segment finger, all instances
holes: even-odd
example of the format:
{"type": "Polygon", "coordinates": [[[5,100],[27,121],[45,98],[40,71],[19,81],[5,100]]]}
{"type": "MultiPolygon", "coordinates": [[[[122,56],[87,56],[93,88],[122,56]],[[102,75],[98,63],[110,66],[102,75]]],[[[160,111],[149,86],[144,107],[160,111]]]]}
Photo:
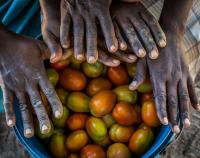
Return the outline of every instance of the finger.
{"type": "Polygon", "coordinates": [[[118,47],[118,43],[115,33],[112,21],[110,15],[109,11],[108,13],[103,13],[103,16],[102,14],[98,16],[99,22],[100,20],[100,25],[102,29],[105,39],[107,47],[110,52],[114,52],[117,51],[118,47]]]}
{"type": "Polygon", "coordinates": [[[5,111],[6,118],[7,124],[9,127],[13,127],[14,126],[16,122],[16,118],[15,113],[13,107],[13,96],[12,92],[8,89],[6,85],[2,85],[1,89],[2,87],[3,99],[3,104],[5,111]]]}
{"type": "Polygon", "coordinates": [[[116,58],[120,60],[121,61],[128,63],[132,63],[136,62],[137,58],[138,57],[134,55],[129,53],[123,52],[119,50],[117,51],[113,54],[111,54],[111,56],[116,58]]]}
{"type": "Polygon", "coordinates": [[[180,106],[181,121],[182,121],[185,127],[189,127],[190,126],[189,111],[189,96],[187,87],[187,83],[186,81],[182,79],[179,83],[178,86],[178,94],[180,106]]]}
{"type": "Polygon", "coordinates": [[[162,29],[160,25],[156,19],[155,20],[154,16],[147,11],[143,12],[142,11],[141,15],[144,20],[151,30],[157,43],[160,47],[165,47],[167,43],[166,41],[166,37],[165,34],[162,29]]]}
{"type": "Polygon", "coordinates": [[[61,102],[51,83],[49,81],[47,77],[44,72],[44,75],[41,76],[39,80],[39,84],[42,90],[46,96],[50,104],[55,118],[61,118],[63,114],[63,107],[61,102]]]}
{"type": "Polygon", "coordinates": [[[173,132],[178,134],[180,131],[178,124],[177,115],[178,117],[178,101],[177,92],[177,88],[174,87],[178,87],[177,86],[173,80],[172,82],[168,82],[167,85],[167,102],[168,110],[169,114],[168,112],[169,122],[171,123],[173,132]]]}
{"type": "Polygon", "coordinates": [[[96,26],[95,21],[93,18],[89,17],[86,20],[86,38],[87,52],[86,50],[87,54],[87,59],[88,63],[92,63],[91,64],[96,62],[98,58],[97,43],[97,30],[96,26]]]}
{"type": "Polygon", "coordinates": [[[137,34],[135,30],[128,20],[119,20],[118,22],[125,35],[132,50],[138,57],[144,57],[146,54],[146,52],[138,38],[137,34]]]}
{"type": "Polygon", "coordinates": [[[41,133],[44,134],[49,133],[51,129],[51,126],[49,118],[44,106],[42,103],[42,101],[36,85],[29,85],[28,89],[27,90],[29,97],[30,100],[36,114],[39,121],[41,133]]]}
{"type": "Polygon", "coordinates": [[[131,18],[130,20],[134,26],[141,38],[144,44],[146,49],[148,52],[149,56],[151,59],[155,59],[158,58],[159,52],[158,54],[158,50],[150,31],[146,24],[139,18],[135,17],[136,18],[131,18]]]}
{"type": "Polygon", "coordinates": [[[197,93],[196,92],[194,83],[190,75],[187,82],[188,87],[187,85],[188,89],[189,95],[191,103],[193,107],[194,108],[199,111],[200,111],[200,106],[198,100],[197,93]]]}
{"type": "Polygon", "coordinates": [[[51,63],[53,63],[57,62],[61,59],[62,55],[62,49],[59,42],[58,41],[57,37],[54,35],[53,34],[53,33],[45,31],[43,31],[43,39],[47,45],[51,53],[50,60],[51,63]]]}
{"type": "Polygon", "coordinates": [[[47,46],[43,41],[37,40],[36,41],[38,42],[36,42],[40,50],[41,55],[43,60],[49,59],[51,55],[51,54],[47,46]]]}
{"type": "Polygon", "coordinates": [[[151,79],[151,80],[153,87],[154,98],[157,112],[157,115],[159,119],[163,125],[167,125],[168,124],[168,120],[166,106],[166,89],[165,82],[159,80],[156,76],[152,76],[151,79]]]}
{"type": "Polygon", "coordinates": [[[103,50],[99,49],[98,52],[99,50],[99,56],[98,61],[102,63],[107,66],[111,67],[115,67],[120,65],[120,61],[111,57],[106,54],[103,50]]]}
{"type": "Polygon", "coordinates": [[[21,113],[21,116],[23,124],[24,132],[24,136],[28,138],[32,137],[34,134],[34,129],[32,115],[30,112],[30,109],[29,111],[28,107],[25,97],[24,93],[22,93],[18,91],[16,94],[16,96],[18,100],[21,113]]]}
{"type": "Polygon", "coordinates": [[[69,37],[71,22],[71,18],[70,16],[67,12],[65,7],[66,5],[65,6],[64,1],[61,1],[61,18],[60,33],[60,41],[63,48],[65,48],[65,49],[70,47],[70,35],[69,37]]]}
{"type": "Polygon", "coordinates": [[[74,16],[73,21],[73,25],[74,41],[74,53],[75,57],[77,60],[81,60],[81,62],[84,58],[83,42],[84,38],[84,26],[83,19],[81,17],[75,16],[74,16]]]}
{"type": "Polygon", "coordinates": [[[122,50],[122,51],[127,49],[127,44],[122,36],[118,26],[116,23],[117,22],[113,22],[115,30],[116,35],[118,42],[119,49],[122,50]]]}
{"type": "Polygon", "coordinates": [[[144,59],[140,59],[137,64],[136,73],[136,74],[133,80],[129,86],[130,91],[131,90],[135,90],[143,83],[146,78],[147,68],[146,64],[146,60],[144,59]]]}

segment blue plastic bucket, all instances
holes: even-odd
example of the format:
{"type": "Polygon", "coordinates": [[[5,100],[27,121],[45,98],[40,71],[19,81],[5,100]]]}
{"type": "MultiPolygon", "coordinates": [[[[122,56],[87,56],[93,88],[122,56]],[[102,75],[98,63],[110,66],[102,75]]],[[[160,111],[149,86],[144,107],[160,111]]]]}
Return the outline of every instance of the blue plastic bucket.
{"type": "MultiPolygon", "coordinates": [[[[35,137],[34,137],[30,139],[25,138],[23,134],[23,128],[20,112],[18,106],[19,108],[17,101],[14,102],[15,106],[16,114],[17,118],[16,125],[14,128],[16,135],[19,140],[24,146],[31,155],[32,157],[37,158],[50,158],[51,156],[49,155],[47,150],[40,144],[39,140],[35,137]]],[[[169,126],[162,126],[153,144],[149,150],[143,155],[140,157],[145,158],[154,158],[159,156],[161,152],[165,149],[168,144],[170,144],[174,137],[174,136],[169,126]]]]}

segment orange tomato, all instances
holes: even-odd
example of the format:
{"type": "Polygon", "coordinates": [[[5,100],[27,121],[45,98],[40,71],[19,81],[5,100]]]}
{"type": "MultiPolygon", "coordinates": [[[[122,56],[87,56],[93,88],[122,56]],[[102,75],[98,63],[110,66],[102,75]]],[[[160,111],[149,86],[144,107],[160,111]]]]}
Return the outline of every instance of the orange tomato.
{"type": "Polygon", "coordinates": [[[151,127],[156,127],[160,125],[161,124],[157,116],[156,109],[154,101],[150,100],[152,101],[147,101],[143,102],[142,107],[142,119],[145,124],[151,127]]]}
{"type": "Polygon", "coordinates": [[[60,76],[59,81],[62,86],[67,90],[76,91],[80,91],[85,88],[86,84],[86,78],[83,73],[77,70],[69,68],[68,68],[64,70],[60,73],[60,76]]]}
{"type": "Polygon", "coordinates": [[[108,70],[108,76],[112,83],[117,86],[123,85],[127,83],[128,83],[129,77],[128,79],[128,75],[125,69],[122,65],[117,66],[119,67],[109,67],[108,70]]]}
{"type": "Polygon", "coordinates": [[[81,152],[80,157],[83,158],[106,158],[106,154],[102,147],[98,145],[94,144],[90,144],[86,146],[81,150],[81,152]]]}
{"type": "Polygon", "coordinates": [[[116,122],[120,124],[120,125],[124,125],[127,126],[132,125],[137,122],[137,114],[133,107],[134,106],[129,104],[129,103],[124,102],[120,102],[117,104],[116,105],[113,110],[112,115],[116,122]]]}
{"type": "Polygon", "coordinates": [[[153,93],[143,93],[140,97],[141,103],[146,102],[144,101],[148,101],[151,100],[149,101],[153,100],[153,93]]]}
{"type": "Polygon", "coordinates": [[[66,141],[66,145],[67,149],[68,149],[73,152],[76,151],[80,150],[80,149],[86,145],[88,141],[88,137],[85,131],[83,130],[78,130],[73,132],[67,137],[66,141]]]}
{"type": "Polygon", "coordinates": [[[84,129],[87,118],[88,120],[88,115],[79,113],[76,113],[72,115],[68,118],[67,123],[67,127],[71,130],[75,130],[84,129]]]}
{"type": "Polygon", "coordinates": [[[93,116],[100,117],[105,115],[111,112],[115,104],[117,98],[115,93],[110,90],[104,90],[99,92],[91,98],[89,106],[90,110],[90,112],[91,112],[93,116]]]}
{"type": "Polygon", "coordinates": [[[129,139],[134,131],[134,128],[131,126],[124,126],[117,124],[115,124],[110,128],[109,133],[110,137],[112,141],[117,142],[125,143],[129,141],[129,139]]]}
{"type": "Polygon", "coordinates": [[[107,158],[131,158],[131,153],[127,146],[125,144],[121,143],[115,143],[111,145],[110,145],[107,151],[107,158]]]}
{"type": "Polygon", "coordinates": [[[105,90],[110,90],[112,88],[112,84],[111,83],[108,79],[104,78],[98,78],[91,80],[87,87],[87,93],[91,96],[93,96],[100,91],[105,90]]]}
{"type": "Polygon", "coordinates": [[[145,129],[139,129],[135,132],[133,134],[130,139],[129,144],[129,149],[133,152],[139,155],[143,154],[146,150],[147,151],[153,142],[154,136],[153,131],[149,128],[145,129]]]}

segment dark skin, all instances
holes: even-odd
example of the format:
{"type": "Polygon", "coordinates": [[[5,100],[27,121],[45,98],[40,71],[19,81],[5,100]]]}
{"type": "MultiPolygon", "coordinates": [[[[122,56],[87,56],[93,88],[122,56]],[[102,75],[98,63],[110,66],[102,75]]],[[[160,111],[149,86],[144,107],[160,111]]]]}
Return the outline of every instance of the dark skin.
{"type": "Polygon", "coordinates": [[[50,121],[40,96],[40,90],[45,94],[51,106],[53,113],[56,118],[60,118],[63,113],[63,109],[62,104],[59,99],[53,87],[49,81],[47,76],[43,62],[43,59],[49,57],[48,49],[43,42],[15,34],[7,30],[0,24],[0,49],[0,72],[2,81],[1,85],[3,93],[3,101],[6,117],[7,123],[10,127],[14,126],[16,121],[15,114],[13,106],[13,100],[15,96],[18,99],[23,123],[24,131],[24,135],[29,138],[34,135],[34,129],[31,111],[30,110],[32,105],[40,124],[40,129],[42,133],[48,133],[51,128],[50,121]]]}
{"type": "Polygon", "coordinates": [[[151,15],[143,5],[139,2],[128,3],[124,2],[117,2],[112,5],[111,9],[111,13],[115,27],[116,33],[119,41],[124,45],[130,45],[132,51],[139,57],[143,57],[146,55],[146,51],[151,59],[156,59],[158,56],[158,50],[157,46],[161,47],[165,47],[166,45],[166,39],[165,35],[156,19],[151,15]]]}
{"type": "Polygon", "coordinates": [[[179,118],[186,128],[190,126],[189,110],[189,106],[192,105],[196,110],[200,111],[200,105],[199,105],[193,82],[191,78],[187,64],[184,60],[182,47],[183,37],[185,30],[186,21],[190,10],[192,6],[192,0],[181,0],[183,1],[175,0],[168,0],[164,2],[164,6],[160,20],[161,26],[166,34],[167,40],[167,45],[164,49],[159,49],[160,55],[158,59],[153,61],[147,58],[140,60],[137,65],[137,72],[135,77],[133,81],[130,85],[130,89],[134,90],[144,81],[148,70],[153,87],[153,89],[157,112],[157,114],[162,124],[168,124],[168,122],[171,124],[173,132],[179,133],[180,131],[178,124],[179,118]],[[178,116],[178,110],[181,113],[178,116]],[[179,10],[179,12],[176,11],[179,10]]]}

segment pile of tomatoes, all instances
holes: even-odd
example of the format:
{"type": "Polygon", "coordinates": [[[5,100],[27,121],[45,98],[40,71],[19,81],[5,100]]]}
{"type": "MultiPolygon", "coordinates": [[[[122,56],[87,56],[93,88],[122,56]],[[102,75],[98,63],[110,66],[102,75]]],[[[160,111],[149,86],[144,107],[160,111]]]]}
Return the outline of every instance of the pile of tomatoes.
{"type": "Polygon", "coordinates": [[[49,134],[41,134],[39,129],[37,119],[35,122],[36,130],[36,134],[47,147],[53,157],[62,158],[129,158],[133,155],[140,155],[146,152],[151,146],[155,137],[155,128],[161,126],[157,116],[154,102],[152,96],[152,88],[150,83],[147,79],[136,91],[129,90],[128,86],[135,73],[136,68],[134,64],[122,64],[117,67],[107,67],[100,63],[90,64],[78,61],[73,57],[69,59],[64,59],[58,63],[51,64],[51,68],[47,68],[47,72],[49,79],[54,86],[59,97],[64,107],[64,113],[61,119],[55,119],[51,113],[47,100],[41,92],[42,99],[51,119],[52,123],[52,128],[49,134]]]}

